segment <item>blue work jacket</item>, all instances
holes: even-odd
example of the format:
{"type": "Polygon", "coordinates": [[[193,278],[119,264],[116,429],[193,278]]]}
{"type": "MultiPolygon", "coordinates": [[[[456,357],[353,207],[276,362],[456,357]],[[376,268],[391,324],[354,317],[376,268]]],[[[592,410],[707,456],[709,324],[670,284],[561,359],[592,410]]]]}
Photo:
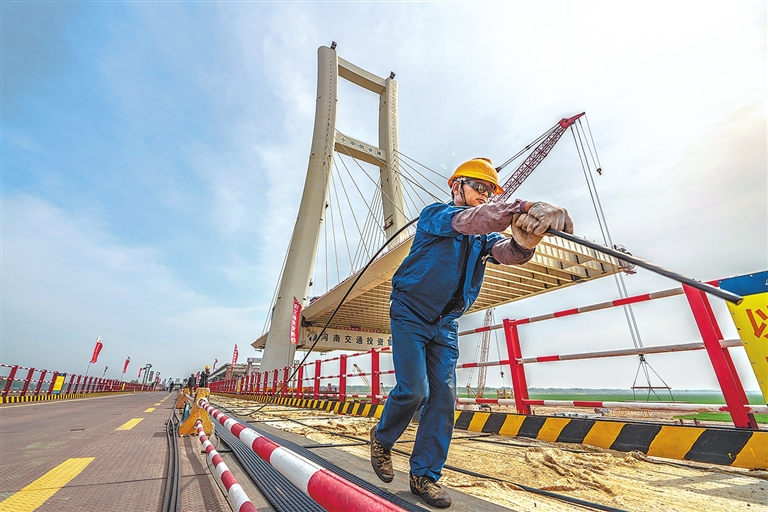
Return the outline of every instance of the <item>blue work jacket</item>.
{"type": "Polygon", "coordinates": [[[484,275],[486,256],[496,263],[490,256],[492,246],[505,238],[497,232],[484,235],[465,235],[453,230],[452,219],[456,214],[468,208],[455,206],[453,202],[432,204],[422,209],[410,252],[393,276],[391,299],[403,303],[424,320],[433,323],[437,322],[460,284],[462,288],[463,309],[451,312],[450,316],[460,317],[471,307],[479,294],[484,275]],[[462,244],[467,244],[464,250],[468,252],[464,282],[460,283],[462,267],[462,244]]]}

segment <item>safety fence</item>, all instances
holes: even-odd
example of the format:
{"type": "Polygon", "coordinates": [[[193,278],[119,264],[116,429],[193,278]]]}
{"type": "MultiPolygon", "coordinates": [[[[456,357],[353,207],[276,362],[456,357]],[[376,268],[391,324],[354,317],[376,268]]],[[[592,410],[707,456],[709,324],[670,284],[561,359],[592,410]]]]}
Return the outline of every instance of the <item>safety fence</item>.
{"type": "Polygon", "coordinates": [[[214,467],[217,477],[226,490],[228,498],[231,500],[234,510],[238,512],[257,512],[257,508],[253,504],[248,497],[217,451],[209,440],[204,431],[202,422],[198,420],[195,425],[198,437],[207,455],[209,461],[214,467]]]}
{"type": "MultiPolygon", "coordinates": [[[[669,410],[689,412],[712,411],[729,413],[736,427],[758,429],[754,414],[768,414],[768,406],[750,405],[728,349],[742,345],[740,340],[725,340],[706,294],[687,285],[683,287],[639,295],[521,319],[504,319],[502,323],[459,332],[460,337],[495,330],[503,331],[508,358],[495,361],[462,363],[456,369],[466,369],[495,366],[508,369],[512,378],[513,398],[459,398],[456,402],[514,406],[519,414],[532,414],[532,406],[669,410]],[[530,399],[525,370],[526,365],[554,362],[693,351],[706,350],[726,404],[722,405],[669,402],[549,400],[530,399]],[[685,295],[702,340],[689,343],[607,351],[526,357],[522,354],[520,327],[528,324],[671,297],[685,295]]],[[[381,354],[391,353],[390,346],[348,355],[344,354],[307,363],[297,368],[292,366],[212,383],[210,387],[212,392],[297,398],[330,399],[344,401],[350,398],[362,398],[376,405],[388,397],[381,390],[382,375],[394,374],[394,370],[382,370],[381,354]],[[349,394],[347,388],[348,380],[355,377],[361,378],[368,384],[370,392],[366,394],[349,394]],[[349,372],[348,367],[349,360],[357,357],[369,359],[371,371],[364,373],[355,365],[355,372],[349,372]]],[[[710,281],[712,285],[717,286],[719,281],[710,281]]]]}
{"type": "Polygon", "coordinates": [[[85,394],[119,392],[148,391],[155,389],[152,385],[125,382],[115,379],[109,379],[33,368],[16,365],[9,365],[0,363],[0,391],[3,402],[33,400],[85,394]]]}
{"type": "MultiPolygon", "coordinates": [[[[196,404],[205,410],[213,420],[217,422],[257,455],[276,469],[292,483],[326,510],[330,512],[396,512],[404,509],[346,480],[311,461],[263,436],[216,409],[204,399],[200,399],[196,404]]],[[[198,427],[199,433],[203,427],[198,427]]]]}

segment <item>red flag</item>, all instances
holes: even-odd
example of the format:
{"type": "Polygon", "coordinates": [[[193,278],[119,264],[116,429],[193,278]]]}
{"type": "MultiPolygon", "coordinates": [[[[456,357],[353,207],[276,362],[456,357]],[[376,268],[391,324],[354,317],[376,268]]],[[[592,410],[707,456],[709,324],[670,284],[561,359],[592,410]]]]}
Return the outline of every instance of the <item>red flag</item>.
{"type": "Polygon", "coordinates": [[[138,374],[138,378],[142,377],[141,376],[141,374],[144,369],[144,367],[140,367],[138,374]]]}
{"type": "Polygon", "coordinates": [[[127,367],[131,359],[129,356],[128,356],[124,364],[124,367],[122,372],[123,374],[126,373],[127,367]]]}
{"type": "Polygon", "coordinates": [[[292,316],[291,320],[290,329],[290,343],[296,345],[298,344],[299,334],[299,323],[300,315],[302,307],[298,300],[294,297],[292,316]]]}
{"type": "Polygon", "coordinates": [[[213,371],[217,370],[216,369],[216,364],[217,366],[218,359],[215,359],[212,370],[213,371]]]}
{"type": "Polygon", "coordinates": [[[200,374],[201,373],[199,370],[195,376],[195,381],[198,382],[199,382],[200,374]]]}
{"type": "Polygon", "coordinates": [[[96,363],[100,352],[103,346],[103,345],[100,339],[100,334],[97,339],[95,347],[93,353],[92,358],[90,362],[92,363],[96,363]]]}

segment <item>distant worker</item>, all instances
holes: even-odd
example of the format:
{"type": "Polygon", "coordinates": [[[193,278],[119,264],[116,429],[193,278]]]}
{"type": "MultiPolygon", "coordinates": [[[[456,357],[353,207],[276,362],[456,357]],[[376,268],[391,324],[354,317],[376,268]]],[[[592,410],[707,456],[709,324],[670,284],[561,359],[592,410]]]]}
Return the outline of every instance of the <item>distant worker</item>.
{"type": "Polygon", "coordinates": [[[516,200],[512,203],[488,203],[492,195],[503,193],[496,170],[488,159],[476,158],[461,164],[448,181],[452,195],[452,202],[431,204],[422,210],[410,251],[392,278],[390,317],[396,385],[389,395],[380,420],[370,431],[372,468],[383,482],[392,482],[394,475],[390,450],[406,429],[415,413],[421,408],[420,418],[410,461],[410,490],[432,506],[442,508],[451,506],[451,498],[438,484],[447,456],[452,436],[456,393],[455,373],[458,356],[458,319],[471,307],[479,294],[487,260],[497,264],[518,265],[530,260],[548,227],[573,233],[573,223],[566,210],[546,203],[516,200]],[[511,227],[512,238],[508,239],[499,232],[511,227]]]}
{"type": "Polygon", "coordinates": [[[174,383],[172,380],[169,385],[169,392],[172,392],[174,388],[174,383]]]}
{"type": "Polygon", "coordinates": [[[210,374],[210,366],[206,365],[204,372],[201,373],[199,383],[199,387],[207,388],[208,386],[208,381],[210,374]]]}
{"type": "Polygon", "coordinates": [[[195,389],[196,383],[195,375],[196,374],[192,373],[191,374],[187,381],[187,387],[191,390],[195,389]]]}

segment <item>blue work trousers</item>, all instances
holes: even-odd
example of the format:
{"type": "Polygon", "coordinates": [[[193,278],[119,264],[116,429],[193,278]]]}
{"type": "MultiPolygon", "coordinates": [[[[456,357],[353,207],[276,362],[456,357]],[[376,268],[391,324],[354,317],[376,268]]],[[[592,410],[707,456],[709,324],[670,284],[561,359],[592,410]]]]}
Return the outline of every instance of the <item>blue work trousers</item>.
{"type": "Polygon", "coordinates": [[[377,437],[384,449],[390,449],[405,430],[417,410],[421,409],[418,429],[410,461],[411,473],[417,476],[426,475],[438,481],[447,457],[453,431],[456,391],[456,377],[455,370],[458,357],[458,324],[455,317],[442,318],[435,323],[426,322],[413,313],[408,307],[394,300],[390,308],[393,360],[397,384],[387,399],[377,430],[377,437]]]}

